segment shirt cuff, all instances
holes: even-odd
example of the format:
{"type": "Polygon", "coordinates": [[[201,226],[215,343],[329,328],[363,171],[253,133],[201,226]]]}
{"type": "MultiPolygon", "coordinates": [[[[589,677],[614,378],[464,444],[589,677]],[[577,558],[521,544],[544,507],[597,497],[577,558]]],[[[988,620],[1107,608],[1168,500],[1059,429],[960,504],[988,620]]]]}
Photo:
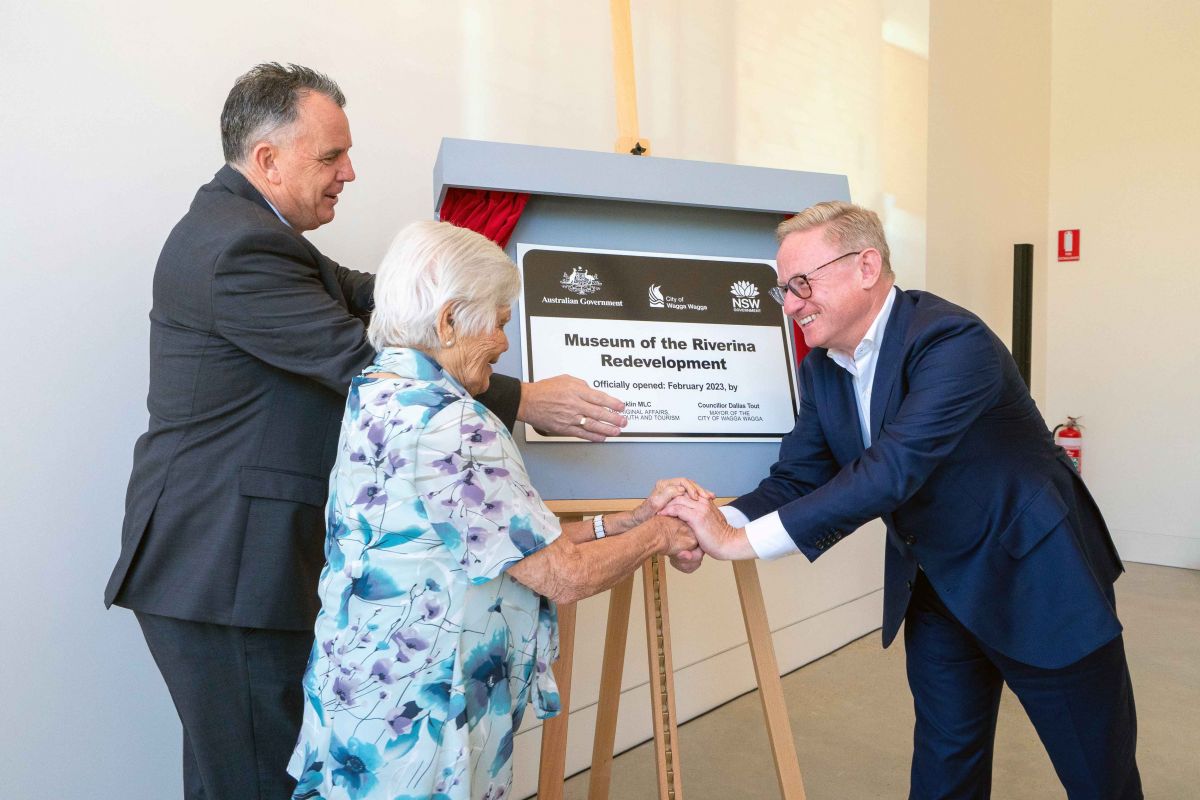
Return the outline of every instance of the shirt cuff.
{"type": "Polygon", "coordinates": [[[741,528],[746,526],[749,522],[748,517],[741,511],[735,507],[729,505],[725,505],[718,508],[730,525],[735,528],[741,528]]]}
{"type": "Polygon", "coordinates": [[[798,553],[799,548],[788,534],[781,521],[778,512],[774,512],[753,521],[748,521],[745,515],[737,509],[722,507],[723,513],[728,509],[742,519],[740,525],[726,514],[727,520],[736,527],[743,527],[748,541],[759,559],[770,560],[798,553]]]}

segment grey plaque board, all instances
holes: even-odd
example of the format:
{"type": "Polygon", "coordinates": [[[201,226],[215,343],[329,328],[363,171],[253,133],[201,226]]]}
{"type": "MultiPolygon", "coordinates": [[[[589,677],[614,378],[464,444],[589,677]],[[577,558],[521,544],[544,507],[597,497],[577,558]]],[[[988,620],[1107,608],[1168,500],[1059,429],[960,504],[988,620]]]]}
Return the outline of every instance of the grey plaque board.
{"type": "MultiPolygon", "coordinates": [[[[447,188],[458,187],[531,193],[531,198],[510,240],[509,255],[515,257],[516,243],[773,260],[776,249],[774,229],[784,216],[823,200],[850,198],[846,176],[444,138],[434,171],[434,206],[439,209],[447,188]]],[[[748,442],[612,442],[603,444],[524,441],[520,424],[517,437],[536,489],[547,499],[645,497],[657,479],[684,475],[722,496],[735,496],[751,490],[765,474],[778,453],[778,443],[748,442]]],[[[496,366],[499,372],[521,376],[521,330],[516,316],[506,330],[511,347],[496,366]]]]}

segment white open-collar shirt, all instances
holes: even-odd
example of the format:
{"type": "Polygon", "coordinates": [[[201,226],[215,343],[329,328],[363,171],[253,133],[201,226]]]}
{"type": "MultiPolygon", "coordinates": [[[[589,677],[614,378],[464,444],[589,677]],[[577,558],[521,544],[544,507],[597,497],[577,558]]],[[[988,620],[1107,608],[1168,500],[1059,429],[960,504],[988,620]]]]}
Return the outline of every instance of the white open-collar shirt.
{"type": "MultiPolygon", "coordinates": [[[[826,355],[852,376],[861,435],[865,448],[871,447],[870,414],[872,392],[880,348],[898,289],[893,286],[884,304],[852,354],[829,349],[826,355]]],[[[784,528],[777,511],[752,521],[736,508],[725,506],[720,509],[733,527],[744,527],[750,544],[760,559],[772,559],[796,553],[800,550],[784,528]]]]}

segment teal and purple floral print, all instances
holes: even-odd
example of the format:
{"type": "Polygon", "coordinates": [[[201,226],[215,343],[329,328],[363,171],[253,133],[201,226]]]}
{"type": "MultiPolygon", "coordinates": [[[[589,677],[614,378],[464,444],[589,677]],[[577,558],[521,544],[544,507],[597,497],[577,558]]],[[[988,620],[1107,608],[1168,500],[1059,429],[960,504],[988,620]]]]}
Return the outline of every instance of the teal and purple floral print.
{"type": "Polygon", "coordinates": [[[500,800],[511,786],[513,737],[530,702],[541,719],[559,712],[559,700],[549,665],[558,657],[554,605],[507,575],[505,569],[560,536],[559,523],[533,489],[511,434],[451,376],[418,350],[385,348],[350,388],[327,505],[326,565],[318,585],[322,603],[303,689],[307,699],[303,727],[288,770],[297,779],[296,800],[418,800],[500,800]],[[367,378],[371,373],[394,373],[400,378],[367,378]]]}

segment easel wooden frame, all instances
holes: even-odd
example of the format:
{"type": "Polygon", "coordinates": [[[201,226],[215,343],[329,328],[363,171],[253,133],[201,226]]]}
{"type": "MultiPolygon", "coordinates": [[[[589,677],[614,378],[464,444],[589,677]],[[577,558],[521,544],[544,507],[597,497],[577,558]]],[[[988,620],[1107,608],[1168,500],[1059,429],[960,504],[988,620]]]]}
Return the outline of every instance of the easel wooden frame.
{"type": "MultiPolygon", "coordinates": [[[[780,792],[784,800],[804,800],[805,794],[756,566],[753,561],[733,561],[733,569],[761,699],[780,792]]],[[[682,800],[681,765],[679,755],[666,583],[666,565],[657,556],[642,566],[658,792],[659,800],[682,800]]],[[[589,785],[589,800],[607,800],[610,788],[615,737],[634,579],[632,575],[611,589],[589,785]]],[[[566,742],[568,733],[576,610],[572,604],[559,607],[560,658],[554,669],[562,703],[561,714],[543,723],[538,791],[538,800],[562,800],[565,775],[566,742]]],[[[600,500],[548,501],[548,506],[565,522],[599,514],[630,510],[641,500],[600,500]]]]}

